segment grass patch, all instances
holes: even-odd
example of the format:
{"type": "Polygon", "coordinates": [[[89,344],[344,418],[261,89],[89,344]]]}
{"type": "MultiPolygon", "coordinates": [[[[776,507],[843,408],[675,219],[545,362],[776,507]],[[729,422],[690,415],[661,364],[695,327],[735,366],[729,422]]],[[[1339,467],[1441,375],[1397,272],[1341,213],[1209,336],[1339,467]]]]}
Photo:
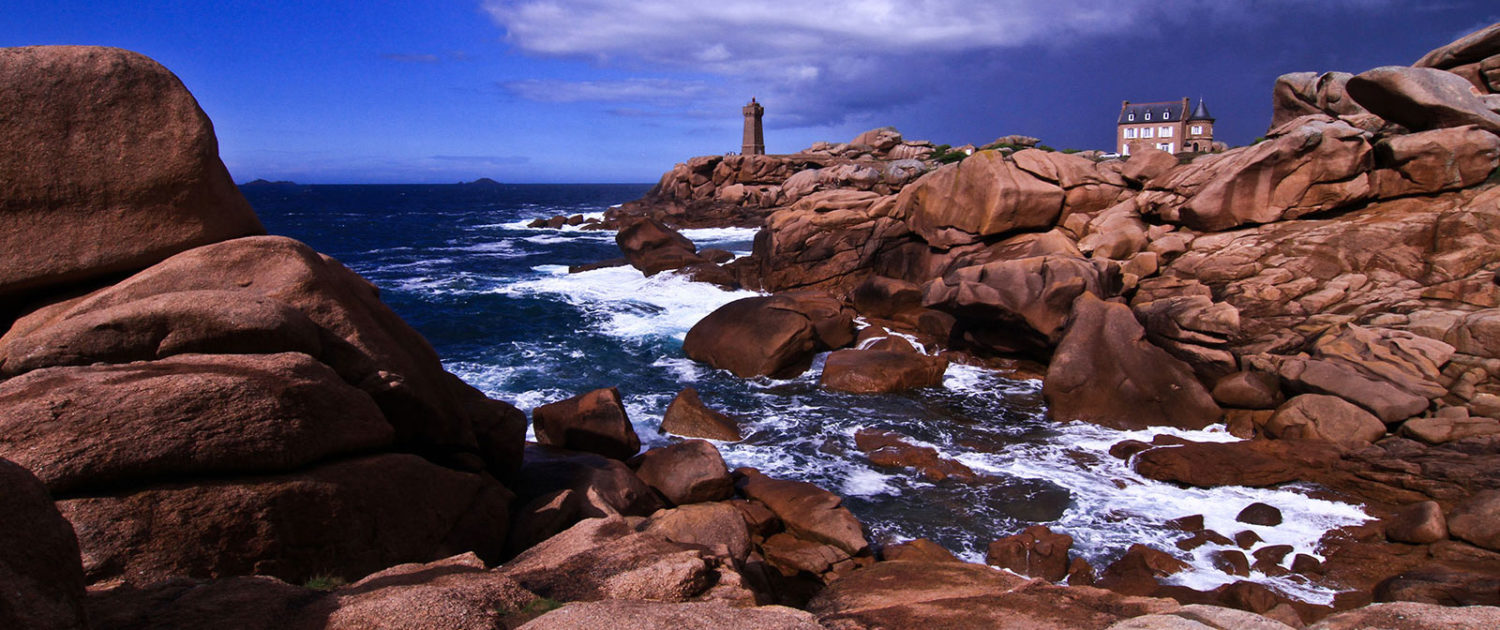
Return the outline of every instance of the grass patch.
{"type": "Polygon", "coordinates": [[[348,583],[343,577],[328,575],[318,575],[310,577],[304,584],[304,587],[309,589],[323,591],[330,591],[348,583]]]}
{"type": "Polygon", "coordinates": [[[539,616],[563,606],[563,602],[543,597],[539,597],[526,604],[518,613],[520,614],[534,616],[539,616]]]}

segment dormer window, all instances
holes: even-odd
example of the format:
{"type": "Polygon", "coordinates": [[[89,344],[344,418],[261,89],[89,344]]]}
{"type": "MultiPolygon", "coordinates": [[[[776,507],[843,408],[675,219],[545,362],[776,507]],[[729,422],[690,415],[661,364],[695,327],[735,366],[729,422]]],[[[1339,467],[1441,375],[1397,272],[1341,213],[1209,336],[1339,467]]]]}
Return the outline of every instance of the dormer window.
{"type": "Polygon", "coordinates": [[[1130,121],[1134,121],[1135,119],[1135,115],[1134,113],[1130,113],[1129,115],[1128,113],[1128,120],[1130,121]]]}
{"type": "Polygon", "coordinates": [[[1166,120],[1170,120],[1170,112],[1164,112],[1163,115],[1163,119],[1166,120]]]}
{"type": "Polygon", "coordinates": [[[1147,122],[1151,120],[1151,114],[1148,112],[1144,114],[1144,118],[1147,122]]]}

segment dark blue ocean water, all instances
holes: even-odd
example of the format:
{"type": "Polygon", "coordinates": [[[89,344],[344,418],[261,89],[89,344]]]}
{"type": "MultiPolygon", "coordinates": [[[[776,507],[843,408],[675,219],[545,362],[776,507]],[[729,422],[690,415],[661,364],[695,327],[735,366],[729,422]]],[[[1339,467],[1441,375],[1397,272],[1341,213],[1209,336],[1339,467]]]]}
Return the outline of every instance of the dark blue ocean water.
{"type": "MultiPolygon", "coordinates": [[[[1232,519],[1242,507],[1259,500],[1281,507],[1287,520],[1280,528],[1253,528],[1270,544],[1291,544],[1300,552],[1316,554],[1316,541],[1325,530],[1362,518],[1354,507],[1314,500],[1293,492],[1231,488],[1208,490],[1182,489],[1141,478],[1106,451],[1121,438],[1151,439],[1151,432],[1118,432],[1089,425],[1052,423],[1045,418],[1039,382],[1010,380],[969,366],[950,366],[943,386],[900,395],[855,395],[823,391],[817,384],[821,361],[800,378],[743,380],[685,359],[680,346],[687,329],[716,307],[752,293],[725,291],[666,273],[647,279],[629,266],[568,275],[566,266],[620,256],[611,232],[526,228],[530,219],[594,212],[641,196],[649,185],[361,185],[357,186],[250,186],[243,189],[270,232],[294,237],[343,262],[381,287],[383,300],[431,341],[448,369],[483,391],[526,410],[599,387],[618,386],[637,430],[648,447],[670,441],[658,431],[662,412],[682,386],[695,386],[707,404],[739,418],[748,437],[740,443],[717,443],[731,467],[754,466],[773,476],[810,481],[838,493],[880,542],[929,537],[970,559],[979,560],[988,542],[1038,522],[1075,536],[1075,551],[1101,566],[1138,541],[1169,550],[1177,533],[1161,527],[1170,518],[1204,513],[1208,526],[1230,534],[1248,528],[1232,519]],[[979,485],[929,483],[903,470],[874,468],[853,445],[853,433],[864,427],[899,431],[993,479],[979,485]]],[[[749,254],[752,229],[685,230],[698,245],[749,254]]],[[[1231,580],[1207,561],[1214,544],[1182,556],[1196,566],[1177,580],[1204,589],[1231,580]]],[[[1311,599],[1324,599],[1328,591],[1283,578],[1265,582],[1311,599]]],[[[1222,431],[1180,433],[1199,440],[1232,440],[1222,431]]]]}

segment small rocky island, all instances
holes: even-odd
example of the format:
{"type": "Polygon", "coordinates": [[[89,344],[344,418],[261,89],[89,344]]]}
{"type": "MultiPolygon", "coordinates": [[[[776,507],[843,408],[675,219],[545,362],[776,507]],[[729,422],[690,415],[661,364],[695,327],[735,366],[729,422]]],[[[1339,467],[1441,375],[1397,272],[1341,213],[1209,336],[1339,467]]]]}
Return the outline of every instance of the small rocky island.
{"type": "MultiPolygon", "coordinates": [[[[748,469],[729,470],[711,440],[738,439],[733,420],[685,389],[666,411],[661,426],[684,439],[644,452],[613,387],[521,412],[446,373],[430,345],[381,301],[377,288],[332,258],[265,230],[220,161],[210,121],[175,75],[138,53],[95,47],[0,48],[0,230],[0,478],[0,627],[29,628],[1284,628],[1490,628],[1500,625],[1500,190],[1500,24],[1435,50],[1410,67],[1282,76],[1273,88],[1274,117],[1264,142],[1185,160],[1149,149],[1122,160],[1047,151],[1018,136],[960,156],[885,128],[792,155],[707,156],[676,165],[645,198],[612,210],[589,228],[614,229],[626,262],[649,274],[673,271],[710,283],[762,291],[711,313],[687,334],[686,356],[741,377],[800,375],[825,351],[822,386],[862,394],[935,385],[951,361],[1039,377],[1052,419],[1121,428],[1226,426],[1240,441],[1121,441],[1112,451],[1146,477],[1189,486],[1316,484],[1318,492],[1363,506],[1373,521],[1327,533],[1320,559],[1183,517],[1178,550],[1133,546],[1104,568],[1070,555],[1071,536],[1042,527],[996,533],[985,564],[967,563],[927,540],[877,546],[833,492],[748,469]],[[1209,543],[1237,547],[1214,560],[1245,580],[1202,591],[1169,582],[1183,552],[1209,543]],[[758,226],[751,256],[697,249],[677,228],[758,226]],[[1249,579],[1290,573],[1340,590],[1330,605],[1302,602],[1249,579]]],[[[863,432],[856,441],[873,463],[963,484],[974,472],[895,433],[863,432]]],[[[1280,510],[1262,503],[1235,516],[1239,523],[1277,526],[1280,510]]]]}

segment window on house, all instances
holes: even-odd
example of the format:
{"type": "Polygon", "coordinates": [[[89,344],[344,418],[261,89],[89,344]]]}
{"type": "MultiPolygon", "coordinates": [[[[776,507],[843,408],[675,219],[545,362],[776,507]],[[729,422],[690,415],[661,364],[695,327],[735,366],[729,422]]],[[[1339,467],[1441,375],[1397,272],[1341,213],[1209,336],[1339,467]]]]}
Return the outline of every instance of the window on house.
{"type": "Polygon", "coordinates": [[[1163,115],[1163,119],[1166,120],[1170,120],[1170,112],[1164,112],[1163,115]]]}
{"type": "Polygon", "coordinates": [[[1140,130],[1140,138],[1154,138],[1154,130],[1151,128],[1145,128],[1140,130]]]}
{"type": "Polygon", "coordinates": [[[1168,137],[1172,137],[1174,132],[1173,128],[1169,126],[1164,126],[1160,128],[1159,136],[1164,138],[1168,137]]]}
{"type": "Polygon", "coordinates": [[[1148,112],[1144,114],[1144,120],[1149,121],[1151,120],[1151,114],[1148,112]]]}
{"type": "Polygon", "coordinates": [[[1127,144],[1122,145],[1121,153],[1126,156],[1130,155],[1130,146],[1131,145],[1127,144]]]}
{"type": "Polygon", "coordinates": [[[1130,113],[1127,117],[1129,121],[1134,121],[1135,119],[1135,115],[1134,113],[1130,113]]]}
{"type": "Polygon", "coordinates": [[[1124,138],[1129,139],[1133,139],[1137,137],[1137,130],[1134,128],[1128,128],[1124,130],[1124,138]]]}
{"type": "Polygon", "coordinates": [[[1203,133],[1203,127],[1200,125],[1193,125],[1191,128],[1191,133],[1196,135],[1203,133]]]}

